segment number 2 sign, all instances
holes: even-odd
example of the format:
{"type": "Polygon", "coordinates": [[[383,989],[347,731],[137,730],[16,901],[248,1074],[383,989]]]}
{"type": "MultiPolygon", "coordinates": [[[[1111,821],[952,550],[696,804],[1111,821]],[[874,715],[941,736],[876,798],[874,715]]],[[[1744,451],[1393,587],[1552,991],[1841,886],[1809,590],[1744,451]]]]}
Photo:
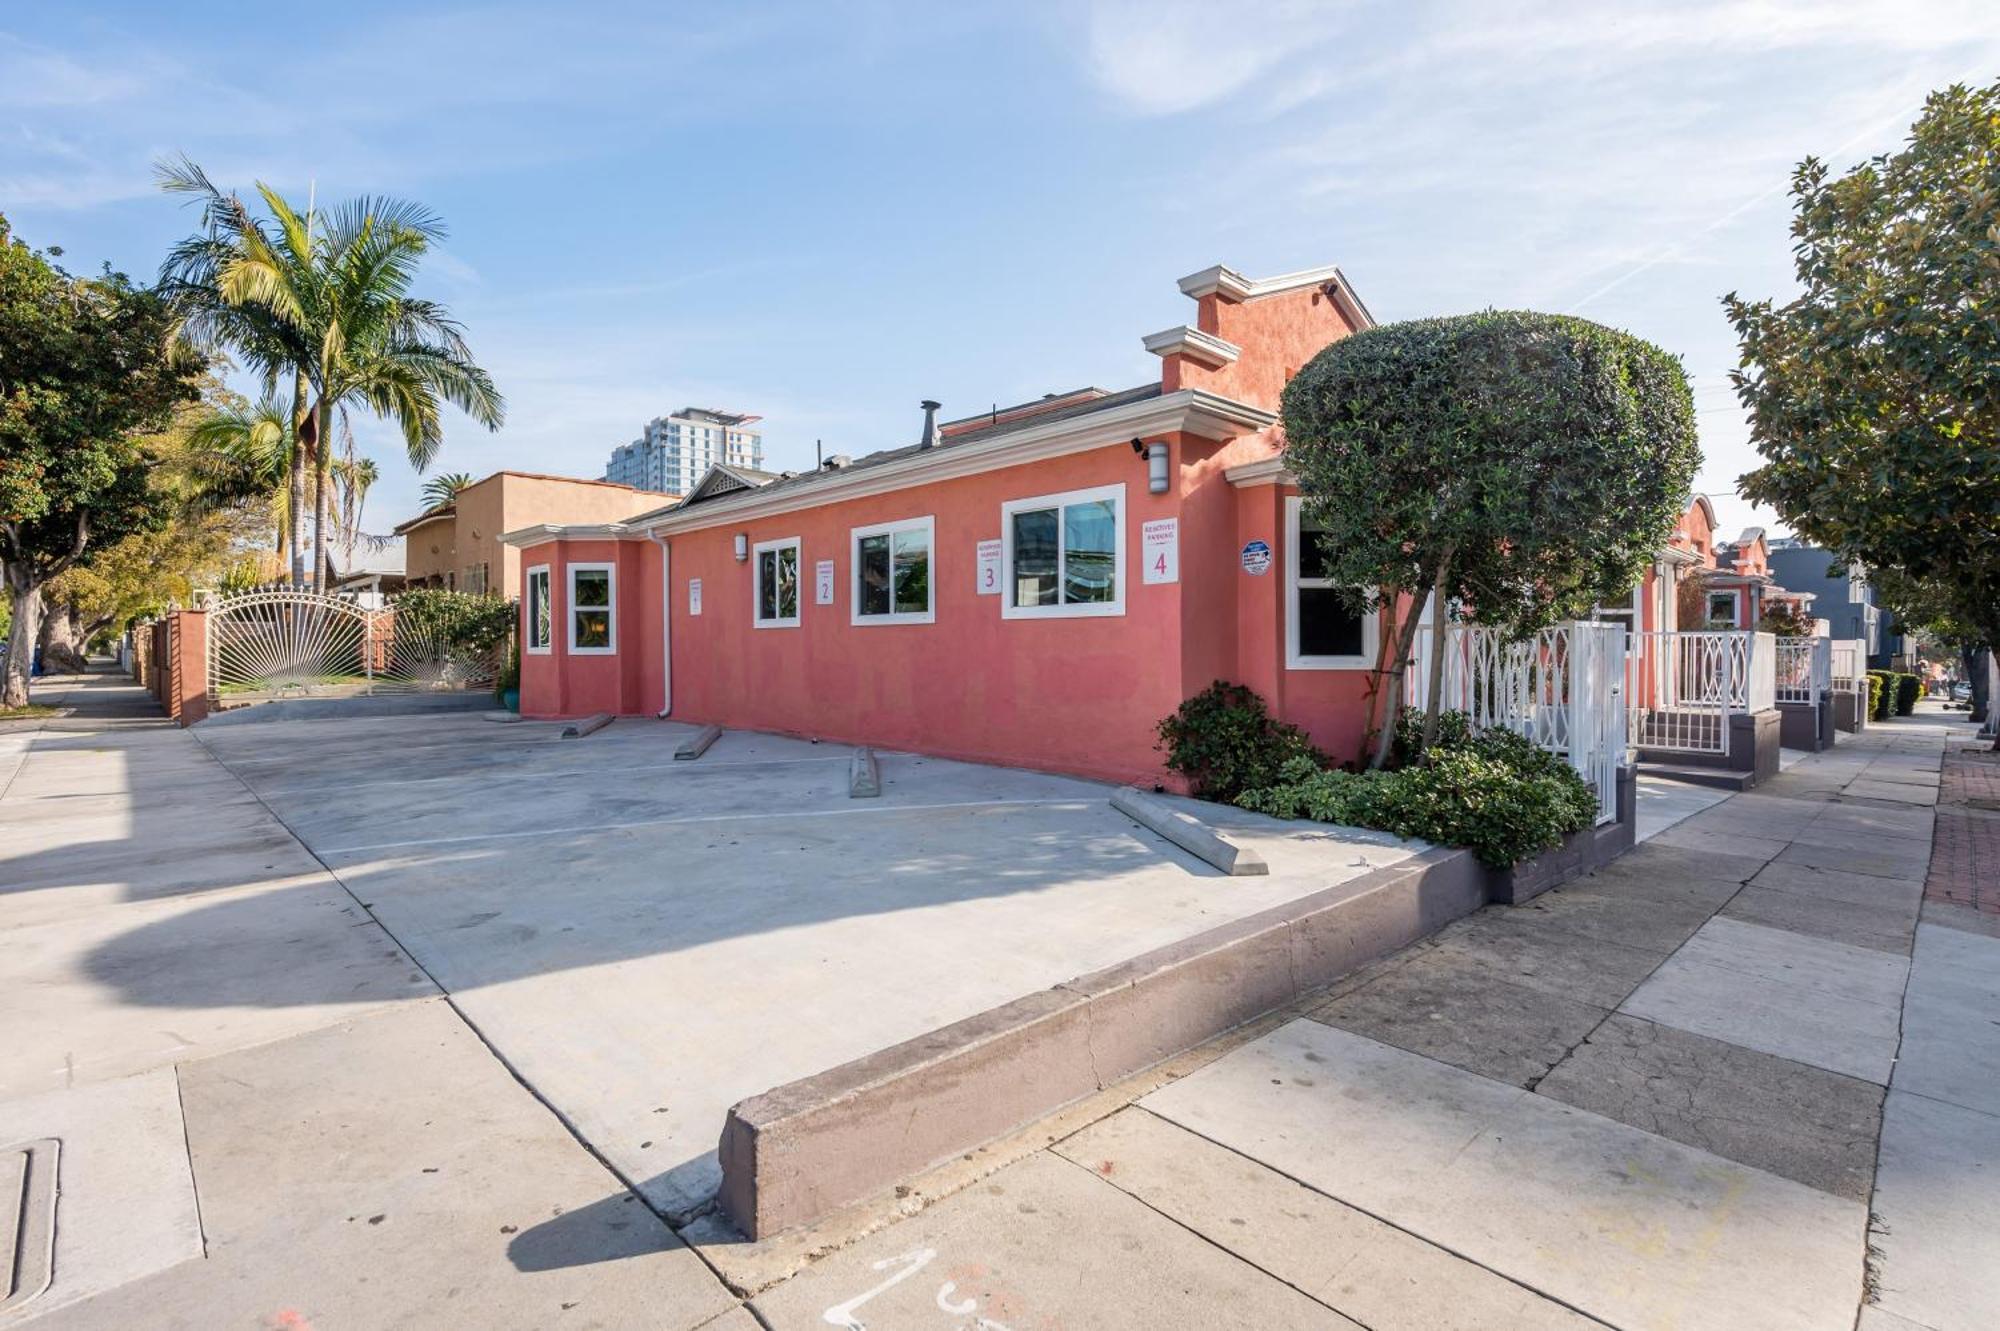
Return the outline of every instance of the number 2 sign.
{"type": "Polygon", "coordinates": [[[1146,584],[1169,584],[1178,582],[1178,519],[1169,518],[1149,521],[1142,524],[1142,581],[1146,584]]]}

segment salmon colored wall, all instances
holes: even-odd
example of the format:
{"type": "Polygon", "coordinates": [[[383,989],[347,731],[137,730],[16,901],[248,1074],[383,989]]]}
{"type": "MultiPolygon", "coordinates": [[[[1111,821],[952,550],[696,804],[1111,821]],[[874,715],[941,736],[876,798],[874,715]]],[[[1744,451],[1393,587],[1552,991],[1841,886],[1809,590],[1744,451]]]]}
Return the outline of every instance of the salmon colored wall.
{"type": "MultiPolygon", "coordinates": [[[[1145,462],[1123,445],[797,512],[671,536],[674,718],[1058,770],[1117,780],[1163,780],[1153,727],[1181,701],[1182,584],[1145,585],[1140,576],[1140,530],[1145,520],[1178,515],[1179,496],[1147,494],[1145,462]],[[976,544],[1001,537],[1001,502],[1116,483],[1126,485],[1124,616],[1038,620],[1001,618],[1002,596],[976,594],[976,544]],[[851,625],[851,528],[929,515],[936,525],[932,567],[935,624],[851,625]],[[733,535],[742,530],[750,543],[797,536],[801,541],[801,626],[794,628],[752,627],[753,564],[733,559],[733,535]],[[815,605],[816,564],[826,558],[836,566],[834,604],[815,605]],[[703,580],[703,614],[688,616],[688,582],[703,580]]],[[[1193,561],[1212,555],[1192,549],[1182,537],[1182,578],[1193,561]]]]}
{"type": "Polygon", "coordinates": [[[1163,383],[1167,391],[1194,387],[1271,410],[1278,410],[1282,389],[1295,372],[1326,346],[1356,330],[1329,296],[1316,287],[1306,287],[1235,302],[1217,293],[1199,298],[1196,327],[1239,346],[1241,353],[1234,363],[1213,370],[1178,355],[1167,357],[1163,383]]]}
{"type": "MultiPolygon", "coordinates": [[[[583,716],[602,711],[620,715],[656,714],[663,704],[660,566],[658,551],[649,540],[558,540],[519,551],[522,569],[550,566],[553,640],[550,653],[522,652],[521,712],[525,716],[542,718],[583,716]],[[615,568],[616,655],[573,655],[568,652],[568,567],[571,563],[613,563],[615,568]]],[[[519,631],[524,645],[528,640],[527,605],[523,596],[519,631]]]]}

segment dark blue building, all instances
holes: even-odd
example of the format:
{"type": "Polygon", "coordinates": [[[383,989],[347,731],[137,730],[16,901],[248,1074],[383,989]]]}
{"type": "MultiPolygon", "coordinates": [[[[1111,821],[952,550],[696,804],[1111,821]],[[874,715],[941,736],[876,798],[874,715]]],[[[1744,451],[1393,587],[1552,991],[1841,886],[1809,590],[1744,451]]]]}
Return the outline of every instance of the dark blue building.
{"type": "Polygon", "coordinates": [[[1863,639],[1871,668],[1887,667],[1890,657],[1902,651],[1902,636],[1895,632],[1890,614],[1878,607],[1863,569],[1845,564],[1830,552],[1786,537],[1769,541],[1769,567],[1775,581],[1789,591],[1813,593],[1812,615],[1828,621],[1832,639],[1863,639]]]}

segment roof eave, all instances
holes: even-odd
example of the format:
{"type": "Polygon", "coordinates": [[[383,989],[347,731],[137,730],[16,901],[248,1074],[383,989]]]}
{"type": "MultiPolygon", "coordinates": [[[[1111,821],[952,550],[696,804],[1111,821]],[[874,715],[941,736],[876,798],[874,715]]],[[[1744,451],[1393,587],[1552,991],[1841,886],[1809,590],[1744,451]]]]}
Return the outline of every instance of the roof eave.
{"type": "Polygon", "coordinates": [[[775,515],[898,489],[910,485],[997,470],[1123,442],[1137,434],[1182,433],[1223,441],[1268,428],[1277,421],[1275,413],[1198,389],[1188,389],[1108,409],[916,453],[875,466],[833,473],[822,483],[769,493],[762,489],[722,496],[690,509],[677,509],[631,524],[637,529],[662,535],[702,529],[758,516],[775,515]]]}

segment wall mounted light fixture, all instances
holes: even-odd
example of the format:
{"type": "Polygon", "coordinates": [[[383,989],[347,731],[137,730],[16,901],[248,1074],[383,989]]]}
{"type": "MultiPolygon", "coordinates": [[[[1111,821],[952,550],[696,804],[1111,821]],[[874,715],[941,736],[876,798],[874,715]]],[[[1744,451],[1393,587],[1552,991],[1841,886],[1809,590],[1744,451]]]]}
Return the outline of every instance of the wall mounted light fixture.
{"type": "Polygon", "coordinates": [[[1149,473],[1148,492],[1158,495],[1166,493],[1169,487],[1169,445],[1163,441],[1155,441],[1147,445],[1147,454],[1149,473]]]}
{"type": "Polygon", "coordinates": [[[734,557],[737,562],[745,562],[748,557],[748,538],[746,533],[739,532],[734,535],[733,541],[734,547],[734,557]]]}

